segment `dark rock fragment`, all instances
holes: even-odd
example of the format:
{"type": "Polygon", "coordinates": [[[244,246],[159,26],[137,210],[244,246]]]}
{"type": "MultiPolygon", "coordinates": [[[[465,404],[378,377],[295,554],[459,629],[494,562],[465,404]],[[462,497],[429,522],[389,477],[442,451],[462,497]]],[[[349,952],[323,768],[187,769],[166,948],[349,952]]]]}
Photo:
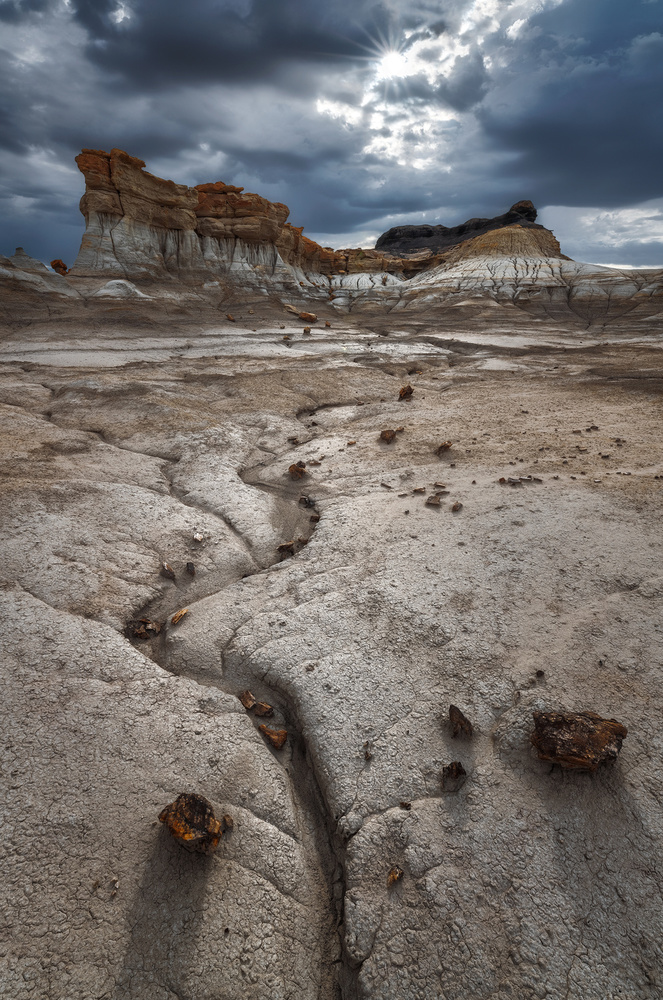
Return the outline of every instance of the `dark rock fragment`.
{"type": "Polygon", "coordinates": [[[133,620],[129,622],[127,629],[129,636],[137,639],[146,640],[150,639],[159,634],[162,628],[162,623],[151,621],[145,618],[138,620],[133,620]]]}
{"type": "Polygon", "coordinates": [[[306,473],[306,463],[299,461],[290,465],[288,471],[292,479],[301,479],[306,473]]]}
{"type": "Polygon", "coordinates": [[[178,624],[188,613],[188,608],[184,608],[176,612],[171,618],[171,624],[174,626],[178,624]]]}
{"type": "Polygon", "coordinates": [[[435,453],[439,456],[443,454],[452,448],[452,441],[443,441],[437,448],[435,453]]]}
{"type": "Polygon", "coordinates": [[[540,759],[560,764],[564,768],[594,772],[603,763],[615,761],[629,730],[614,719],[605,719],[593,712],[574,713],[570,712],[533,712],[535,728],[530,739],[540,759]]]}
{"type": "Polygon", "coordinates": [[[380,439],[384,441],[389,444],[395,439],[396,435],[396,431],[393,429],[383,429],[380,433],[380,439]]]}
{"type": "Polygon", "coordinates": [[[187,562],[186,565],[186,571],[191,577],[195,576],[195,566],[193,562],[187,562]]]}
{"type": "Polygon", "coordinates": [[[161,565],[160,573],[164,577],[171,580],[175,580],[176,578],[175,572],[171,566],[167,562],[163,561],[161,565]]]}
{"type": "Polygon", "coordinates": [[[50,262],[50,266],[55,272],[64,277],[68,272],[66,264],[60,259],[55,259],[50,262]]]}
{"type": "Polygon", "coordinates": [[[256,700],[252,693],[248,690],[244,690],[239,696],[239,699],[247,711],[252,709],[256,704],[256,700]]]}
{"type": "Polygon", "coordinates": [[[403,870],[399,866],[393,865],[390,869],[387,876],[387,886],[390,887],[394,885],[403,878],[404,874],[403,870]]]}
{"type": "Polygon", "coordinates": [[[442,790],[445,792],[455,792],[462,786],[466,778],[466,772],[462,765],[459,761],[455,761],[443,767],[442,774],[442,790]]]}
{"type": "Polygon", "coordinates": [[[456,737],[461,734],[469,738],[472,736],[473,728],[470,722],[460,709],[453,705],[449,705],[449,718],[452,728],[452,737],[456,737]]]}
{"type": "Polygon", "coordinates": [[[414,391],[413,387],[409,384],[408,384],[400,388],[399,395],[399,401],[409,400],[412,396],[414,391]]]}
{"type": "Polygon", "coordinates": [[[278,750],[282,749],[286,742],[287,738],[287,731],[283,729],[276,730],[270,728],[263,724],[258,727],[260,731],[268,742],[276,749],[278,750]]]}
{"type": "MultiPolygon", "coordinates": [[[[176,800],[165,807],[158,817],[159,821],[165,824],[174,838],[187,850],[211,855],[217,848],[223,833],[223,826],[215,817],[212,805],[204,796],[193,793],[181,793],[176,800]]],[[[229,817],[223,817],[226,828],[229,817]]]]}

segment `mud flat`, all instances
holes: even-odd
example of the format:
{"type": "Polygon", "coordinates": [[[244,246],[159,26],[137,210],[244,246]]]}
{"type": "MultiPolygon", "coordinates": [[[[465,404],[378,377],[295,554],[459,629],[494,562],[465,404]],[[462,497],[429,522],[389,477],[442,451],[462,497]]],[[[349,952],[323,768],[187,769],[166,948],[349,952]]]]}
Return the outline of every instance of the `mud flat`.
{"type": "Polygon", "coordinates": [[[3,996],[63,998],[432,1000],[658,998],[663,988],[661,943],[662,561],[661,352],[654,318],[603,324],[533,318],[523,309],[472,303],[455,313],[354,312],[326,305],[309,336],[283,305],[240,301],[234,321],[183,318],[137,318],[39,319],[6,327],[1,350],[3,723],[3,996]],[[589,774],[540,761],[530,742],[534,712],[592,711],[629,729],[617,761],[589,774]],[[211,858],[184,852],[157,821],[160,810],[183,790],[203,794],[235,823],[211,858]],[[274,750],[237,697],[246,688],[275,708],[270,724],[289,732],[285,748],[274,750]],[[131,638],[127,624],[141,616],[166,624],[152,641],[131,638]],[[450,703],[472,721],[472,737],[451,734],[450,703]],[[467,775],[455,791],[442,781],[442,769],[457,760],[467,775]],[[389,444],[380,431],[401,428],[389,444]],[[301,480],[287,471],[304,462],[301,480]]]}

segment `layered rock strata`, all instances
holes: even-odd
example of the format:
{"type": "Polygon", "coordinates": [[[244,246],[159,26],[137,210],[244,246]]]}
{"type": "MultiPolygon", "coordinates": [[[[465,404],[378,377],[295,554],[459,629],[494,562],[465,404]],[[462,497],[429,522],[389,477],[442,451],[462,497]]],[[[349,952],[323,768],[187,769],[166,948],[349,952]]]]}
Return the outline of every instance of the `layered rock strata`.
{"type": "Polygon", "coordinates": [[[288,224],[289,207],[220,181],[191,187],[156,177],[144,170],[145,162],[116,148],[109,152],[86,149],[75,159],[86,180],[86,190],[79,205],[86,221],[86,230],[72,274],[80,276],[94,275],[102,271],[110,276],[157,277],[169,274],[182,278],[227,270],[228,265],[241,263],[283,273],[284,264],[308,272],[323,274],[385,271],[400,272],[405,267],[414,274],[421,265],[415,261],[412,265],[376,251],[356,249],[338,251],[320,246],[303,235],[303,228],[288,224]]]}

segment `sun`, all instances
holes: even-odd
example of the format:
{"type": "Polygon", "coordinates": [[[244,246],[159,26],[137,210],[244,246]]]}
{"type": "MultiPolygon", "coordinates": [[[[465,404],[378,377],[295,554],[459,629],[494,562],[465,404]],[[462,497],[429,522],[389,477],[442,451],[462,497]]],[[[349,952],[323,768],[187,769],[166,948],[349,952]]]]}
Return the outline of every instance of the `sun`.
{"type": "Polygon", "coordinates": [[[388,80],[405,77],[410,74],[410,68],[407,56],[402,52],[394,49],[387,51],[382,55],[377,64],[377,78],[388,80]]]}

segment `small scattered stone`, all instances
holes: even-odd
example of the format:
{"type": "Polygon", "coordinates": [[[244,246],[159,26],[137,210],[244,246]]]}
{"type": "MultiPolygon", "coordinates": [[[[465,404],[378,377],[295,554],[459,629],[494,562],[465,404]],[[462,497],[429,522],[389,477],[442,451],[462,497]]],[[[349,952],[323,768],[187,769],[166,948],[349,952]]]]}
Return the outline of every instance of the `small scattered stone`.
{"type": "Polygon", "coordinates": [[[283,748],[287,739],[287,731],[284,729],[275,730],[270,728],[263,724],[258,727],[260,731],[268,742],[276,749],[279,750],[283,748]]]}
{"type": "Polygon", "coordinates": [[[304,322],[311,323],[317,323],[317,315],[311,312],[299,312],[299,319],[304,322]]]}
{"type": "Polygon", "coordinates": [[[400,808],[407,811],[410,811],[412,807],[411,802],[407,801],[401,801],[399,804],[400,808]]]}
{"type": "Polygon", "coordinates": [[[385,429],[380,432],[380,439],[384,441],[389,444],[395,439],[396,435],[396,429],[385,429]]]}
{"type": "Polygon", "coordinates": [[[373,756],[371,742],[368,740],[363,743],[364,755],[365,760],[370,760],[373,756]]]}
{"type": "Polygon", "coordinates": [[[458,512],[463,509],[463,505],[461,502],[457,501],[451,507],[452,512],[458,512]]]}
{"type": "Polygon", "coordinates": [[[466,772],[460,761],[455,761],[443,767],[442,774],[442,790],[446,792],[454,792],[458,790],[466,780],[466,772]]]}
{"type": "Polygon", "coordinates": [[[413,387],[409,384],[408,384],[400,388],[399,395],[399,401],[409,400],[412,396],[414,391],[413,387]]]}
{"type": "Polygon", "coordinates": [[[533,713],[535,728],[530,739],[540,759],[560,764],[564,768],[594,772],[601,764],[615,761],[629,730],[614,719],[605,719],[593,712],[574,713],[570,712],[537,712],[533,713]]]}
{"type": "Polygon", "coordinates": [[[384,488],[389,490],[393,489],[393,487],[385,482],[381,482],[380,485],[384,488]]]}
{"type": "Polygon", "coordinates": [[[391,887],[403,878],[404,874],[403,870],[399,866],[394,865],[390,869],[387,876],[387,886],[391,887]]]}
{"type": "Polygon", "coordinates": [[[317,523],[320,519],[320,514],[315,513],[310,516],[309,521],[312,523],[317,523]]]}
{"type": "Polygon", "coordinates": [[[473,728],[471,723],[458,707],[452,704],[449,707],[449,718],[452,728],[452,737],[456,737],[461,734],[468,737],[472,737],[473,728]]]}
{"type": "MultiPolygon", "coordinates": [[[[217,848],[223,833],[222,823],[216,819],[212,805],[204,796],[193,793],[180,793],[177,798],[163,809],[158,818],[160,822],[165,824],[173,837],[187,850],[205,854],[212,854],[217,848]]],[[[223,817],[226,823],[229,818],[223,817]]]]}
{"type": "Polygon", "coordinates": [[[301,479],[306,474],[306,463],[299,461],[290,465],[288,471],[292,479],[301,479]]]}
{"type": "Polygon", "coordinates": [[[436,494],[432,494],[428,496],[425,502],[425,505],[432,506],[439,506],[441,501],[440,496],[436,494]]]}
{"type": "Polygon", "coordinates": [[[329,321],[325,321],[325,327],[329,328],[331,327],[331,323],[329,321]]]}
{"type": "Polygon", "coordinates": [[[229,313],[227,313],[226,316],[227,320],[232,321],[230,322],[235,322],[235,319],[233,315],[229,313]]]}
{"type": "Polygon", "coordinates": [[[272,717],[274,713],[273,707],[267,703],[261,702],[256,702],[254,706],[254,714],[260,717],[272,717]]]}
{"type": "Polygon", "coordinates": [[[173,569],[168,563],[164,561],[161,565],[161,575],[166,578],[172,580],[176,579],[175,571],[173,569]]]}
{"type": "Polygon", "coordinates": [[[191,577],[195,576],[196,570],[195,571],[195,566],[193,562],[187,562],[186,565],[186,571],[191,577]]]}
{"type": "Polygon", "coordinates": [[[173,626],[178,624],[188,613],[188,608],[184,608],[176,612],[171,618],[171,623],[173,626]]]}
{"type": "Polygon", "coordinates": [[[352,446],[357,444],[356,440],[352,439],[354,440],[349,440],[347,443],[348,446],[352,446]]]}
{"type": "Polygon", "coordinates": [[[306,335],[310,335],[311,333],[311,328],[308,326],[307,326],[303,328],[303,334],[306,335]]]}
{"type": "Polygon", "coordinates": [[[256,700],[251,691],[247,689],[239,695],[239,699],[247,711],[252,709],[256,704],[256,700]]]}
{"type": "Polygon", "coordinates": [[[286,558],[295,554],[295,542],[296,541],[292,540],[281,544],[277,546],[277,551],[279,555],[282,560],[286,558]]]}
{"type": "Polygon", "coordinates": [[[143,618],[144,619],[130,621],[128,625],[128,632],[131,637],[143,640],[148,640],[159,634],[162,628],[162,623],[156,622],[143,618]]]}
{"type": "Polygon", "coordinates": [[[202,542],[204,540],[204,536],[202,532],[197,532],[193,534],[193,540],[198,543],[202,542]]]}
{"type": "Polygon", "coordinates": [[[452,448],[452,441],[443,441],[436,449],[436,454],[439,456],[443,454],[452,448]]]}

